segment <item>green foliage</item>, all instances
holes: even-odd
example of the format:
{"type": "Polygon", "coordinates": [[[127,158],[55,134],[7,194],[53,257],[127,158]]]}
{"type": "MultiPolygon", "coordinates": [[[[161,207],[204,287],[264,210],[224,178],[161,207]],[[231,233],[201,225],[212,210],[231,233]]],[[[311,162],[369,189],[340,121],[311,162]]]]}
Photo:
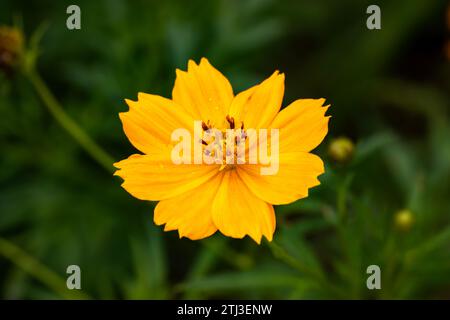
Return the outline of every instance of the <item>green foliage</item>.
{"type": "Polygon", "coordinates": [[[113,176],[93,159],[75,134],[56,121],[52,110],[47,109],[24,73],[0,77],[0,144],[2,153],[0,179],[0,297],[5,298],[52,298],[149,299],[182,298],[282,298],[286,299],[365,298],[398,299],[425,298],[450,298],[450,187],[449,62],[441,51],[450,31],[445,29],[445,1],[378,1],[382,11],[382,30],[370,31],[365,27],[367,1],[275,1],[269,0],[227,1],[77,1],[82,11],[82,30],[70,32],[65,26],[67,1],[7,1],[2,1],[0,24],[12,24],[14,16],[20,16],[26,36],[39,38],[46,24],[39,46],[27,60],[30,65],[36,60],[38,69],[64,111],[87,135],[118,161],[135,152],[123,133],[117,113],[127,110],[123,98],[133,98],[141,91],[170,96],[176,68],[185,68],[187,61],[205,56],[229,78],[237,92],[259,82],[276,69],[286,73],[286,105],[297,98],[326,97],[331,106],[330,134],[315,152],[326,162],[326,173],[320,177],[321,185],[312,189],[308,198],[277,208],[277,229],[272,243],[264,242],[260,247],[249,239],[240,240],[228,239],[218,234],[201,241],[180,240],[175,232],[165,233],[151,222],[154,204],[137,201],[120,188],[121,180],[113,176]],[[349,136],[356,144],[353,160],[339,165],[327,156],[326,148],[331,137],[349,136]],[[78,264],[82,271],[82,297],[63,290],[67,265],[78,264]],[[372,264],[380,265],[382,272],[382,290],[368,290],[366,268],[372,264]],[[414,219],[411,228],[402,231],[395,223],[395,212],[409,208],[414,219]]]}

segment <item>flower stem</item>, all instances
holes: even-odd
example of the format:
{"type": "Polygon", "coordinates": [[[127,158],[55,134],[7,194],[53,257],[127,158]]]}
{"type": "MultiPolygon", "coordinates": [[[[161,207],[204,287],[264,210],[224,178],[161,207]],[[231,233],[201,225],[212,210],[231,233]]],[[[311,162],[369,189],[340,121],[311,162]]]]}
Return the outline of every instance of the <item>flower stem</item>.
{"type": "Polygon", "coordinates": [[[322,288],[327,289],[331,292],[337,297],[340,298],[345,296],[343,292],[339,288],[334,286],[330,283],[324,278],[323,274],[307,266],[293,257],[281,246],[272,240],[272,242],[268,242],[268,246],[272,252],[273,256],[298,271],[302,274],[310,277],[316,281],[322,288]]]}
{"type": "Polygon", "coordinates": [[[343,183],[339,186],[337,194],[337,202],[338,222],[342,224],[347,217],[347,208],[348,194],[350,186],[354,177],[354,176],[353,172],[352,174],[348,174],[344,176],[343,181],[343,183]]]}
{"type": "Polygon", "coordinates": [[[67,288],[66,283],[63,278],[62,278],[26,252],[11,242],[5,239],[0,237],[0,254],[28,273],[45,284],[55,292],[65,299],[90,299],[89,295],[86,294],[79,291],[71,291],[67,288]]]}
{"type": "Polygon", "coordinates": [[[114,161],[112,157],[99,146],[65,111],[49,89],[36,70],[32,68],[25,73],[28,78],[33,85],[36,91],[44,103],[44,104],[50,112],[59,123],[93,158],[109,172],[113,172],[113,165],[114,161]]]}

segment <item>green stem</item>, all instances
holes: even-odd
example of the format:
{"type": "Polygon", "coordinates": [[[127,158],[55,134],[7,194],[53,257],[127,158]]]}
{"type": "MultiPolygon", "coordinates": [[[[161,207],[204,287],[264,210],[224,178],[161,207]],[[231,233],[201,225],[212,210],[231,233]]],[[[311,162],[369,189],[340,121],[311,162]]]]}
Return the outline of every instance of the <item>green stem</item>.
{"type": "Polygon", "coordinates": [[[344,293],[337,287],[336,287],[331,284],[324,278],[322,274],[311,268],[302,263],[293,257],[282,247],[273,241],[268,243],[269,247],[271,250],[274,257],[285,263],[298,271],[303,274],[311,277],[321,286],[329,290],[338,297],[345,297],[344,293]]]}
{"type": "Polygon", "coordinates": [[[90,137],[64,110],[40,76],[36,70],[32,69],[25,73],[28,78],[33,85],[36,91],[50,112],[59,123],[97,162],[110,172],[113,172],[113,167],[114,159],[107,153],[94,141],[90,137]]]}
{"type": "Polygon", "coordinates": [[[203,245],[209,250],[228,263],[233,266],[241,270],[249,269],[254,263],[252,258],[247,255],[242,254],[234,250],[227,245],[226,240],[219,240],[217,241],[205,241],[201,243],[203,245]]]}
{"type": "Polygon", "coordinates": [[[352,181],[354,176],[353,174],[347,174],[344,179],[343,182],[339,188],[337,194],[337,209],[339,222],[341,223],[346,219],[347,211],[347,195],[352,181]]]}
{"type": "Polygon", "coordinates": [[[429,238],[420,245],[406,252],[404,258],[405,263],[408,267],[418,262],[419,259],[426,257],[426,255],[444,245],[448,244],[450,240],[450,227],[448,227],[443,230],[435,235],[429,238]]]}
{"type": "MultiPolygon", "coordinates": [[[[36,70],[32,68],[25,69],[25,74],[33,85],[37,93],[49,111],[59,123],[80,145],[87,152],[102,166],[109,172],[113,172],[114,170],[112,165],[114,162],[113,158],[106,152],[66,113],[61,105],[56,99],[36,70]]],[[[19,267],[45,284],[63,297],[69,299],[90,299],[89,295],[76,291],[72,292],[67,289],[65,280],[49,269],[20,248],[7,240],[0,238],[0,254],[7,258],[19,267]]]]}
{"type": "Polygon", "coordinates": [[[71,291],[67,288],[65,280],[41,263],[33,257],[11,242],[3,238],[0,238],[0,254],[6,258],[26,272],[42,282],[55,292],[65,299],[91,299],[87,294],[77,291],[71,291]]]}

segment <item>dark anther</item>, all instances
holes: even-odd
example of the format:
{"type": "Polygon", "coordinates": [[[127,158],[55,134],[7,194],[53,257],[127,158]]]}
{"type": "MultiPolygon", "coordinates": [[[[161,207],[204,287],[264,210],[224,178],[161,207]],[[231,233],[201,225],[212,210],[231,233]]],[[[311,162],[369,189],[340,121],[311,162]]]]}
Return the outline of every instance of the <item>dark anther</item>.
{"type": "Polygon", "coordinates": [[[202,138],[201,141],[202,144],[207,146],[208,144],[209,143],[205,142],[202,138]]]}
{"type": "Polygon", "coordinates": [[[228,114],[226,117],[226,121],[227,120],[229,124],[231,129],[234,129],[235,127],[235,125],[234,118],[229,116],[228,114]]]}
{"type": "Polygon", "coordinates": [[[206,123],[202,121],[202,129],[205,131],[207,131],[209,128],[206,123]]]}

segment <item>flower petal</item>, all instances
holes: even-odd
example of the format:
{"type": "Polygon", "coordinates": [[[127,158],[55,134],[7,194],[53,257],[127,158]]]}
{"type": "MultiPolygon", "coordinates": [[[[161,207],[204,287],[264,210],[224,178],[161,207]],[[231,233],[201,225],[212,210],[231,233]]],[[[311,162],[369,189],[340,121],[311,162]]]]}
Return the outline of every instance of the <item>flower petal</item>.
{"type": "Polygon", "coordinates": [[[224,235],[235,238],[242,238],[247,234],[259,244],[263,235],[271,242],[276,223],[273,206],[265,202],[254,195],[240,178],[234,169],[224,172],[223,178],[213,204],[212,213],[212,217],[215,225],[224,235]]]}
{"type": "Polygon", "coordinates": [[[280,74],[276,71],[267,79],[261,83],[247,90],[242,92],[235,97],[230,108],[230,116],[244,122],[245,128],[250,128],[254,129],[263,128],[267,128],[280,110],[284,93],[284,74],[280,74]]]}
{"type": "Polygon", "coordinates": [[[193,130],[194,119],[185,112],[176,104],[171,100],[155,95],[140,93],[138,95],[138,101],[125,100],[131,110],[119,114],[123,127],[125,133],[132,144],[143,153],[150,154],[165,152],[171,144],[171,135],[173,131],[178,128],[184,128],[189,130],[193,130]]]}
{"type": "Polygon", "coordinates": [[[261,175],[261,171],[262,165],[254,165],[250,164],[240,165],[237,171],[239,176],[253,193],[261,199],[269,203],[278,205],[281,204],[286,204],[308,196],[308,189],[320,184],[317,177],[324,172],[324,166],[322,160],[314,154],[302,152],[292,152],[290,153],[283,153],[279,155],[279,169],[277,173],[273,175],[261,175]]]}
{"type": "Polygon", "coordinates": [[[168,152],[154,155],[141,155],[135,154],[126,159],[114,164],[119,170],[115,172],[115,175],[122,177],[124,180],[122,187],[135,197],[142,200],[146,200],[155,201],[174,197],[193,189],[202,184],[218,173],[219,165],[208,165],[184,164],[174,165],[168,152]]]}
{"type": "Polygon", "coordinates": [[[176,197],[160,201],[157,205],[154,212],[154,222],[158,225],[165,224],[165,231],[178,230],[180,238],[184,236],[192,240],[198,240],[212,235],[217,229],[212,220],[212,204],[222,178],[220,173],[206,182],[195,188],[176,197]]]}
{"type": "Polygon", "coordinates": [[[317,147],[327,134],[328,128],[329,116],[324,116],[329,106],[321,107],[326,99],[300,99],[295,101],[279,113],[275,118],[270,127],[279,129],[279,149],[280,153],[298,151],[308,152],[317,147]]]}
{"type": "Polygon", "coordinates": [[[231,85],[225,76],[212,66],[206,58],[202,58],[198,66],[192,59],[188,63],[188,72],[176,70],[177,75],[172,94],[173,100],[180,105],[196,120],[209,121],[218,128],[225,121],[225,117],[228,113],[231,102],[233,98],[233,91],[231,85]]]}

